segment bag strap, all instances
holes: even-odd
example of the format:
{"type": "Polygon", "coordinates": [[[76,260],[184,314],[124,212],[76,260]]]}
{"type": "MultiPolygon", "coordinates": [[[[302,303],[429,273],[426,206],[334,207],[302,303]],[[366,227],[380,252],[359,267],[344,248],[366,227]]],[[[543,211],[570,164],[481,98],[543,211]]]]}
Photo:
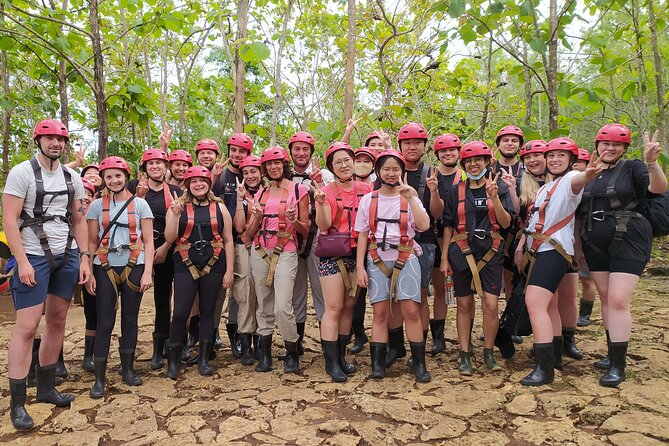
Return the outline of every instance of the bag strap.
{"type": "Polygon", "coordinates": [[[121,208],[116,214],[109,224],[104,230],[97,245],[96,250],[99,248],[102,241],[109,232],[114,225],[118,220],[123,212],[130,204],[135,198],[135,195],[131,195],[126,201],[121,208]]]}

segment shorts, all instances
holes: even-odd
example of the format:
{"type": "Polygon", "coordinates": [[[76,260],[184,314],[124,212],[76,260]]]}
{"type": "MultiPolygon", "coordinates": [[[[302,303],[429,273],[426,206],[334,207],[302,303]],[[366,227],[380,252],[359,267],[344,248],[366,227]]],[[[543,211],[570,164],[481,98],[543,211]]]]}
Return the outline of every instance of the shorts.
{"type": "Polygon", "coordinates": [[[420,243],[423,252],[418,258],[420,266],[420,283],[421,289],[427,289],[430,283],[432,270],[435,262],[437,245],[434,243],[420,243]]]}
{"type": "Polygon", "coordinates": [[[647,263],[643,261],[632,260],[609,256],[604,254],[595,254],[586,258],[587,264],[591,272],[629,273],[638,276],[642,274],[647,263]]]}
{"type": "Polygon", "coordinates": [[[442,239],[438,239],[438,241],[436,245],[436,250],[434,258],[433,268],[439,269],[441,264],[441,258],[442,252],[441,247],[442,239]]]}
{"type": "MultiPolygon", "coordinates": [[[[35,287],[30,287],[22,283],[19,278],[19,270],[17,266],[11,281],[12,294],[15,309],[19,310],[43,304],[48,294],[52,294],[67,300],[71,300],[79,278],[79,249],[71,249],[70,253],[65,262],[58,270],[52,274],[46,256],[26,255],[35,272],[35,287]]],[[[63,254],[54,256],[57,265],[63,257],[63,254]]]]}
{"type": "MultiPolygon", "coordinates": [[[[412,300],[418,303],[421,303],[420,274],[420,263],[417,257],[413,256],[405,263],[404,267],[400,272],[395,291],[398,300],[412,300]]],[[[384,274],[370,258],[368,258],[367,270],[368,276],[368,295],[371,304],[386,301],[390,298],[390,283],[391,279],[384,274]]],[[[395,263],[393,260],[392,262],[385,262],[386,266],[392,271],[395,263]]]]}
{"type": "Polygon", "coordinates": [[[531,274],[527,282],[527,286],[534,285],[554,293],[557,289],[565,274],[572,272],[571,266],[563,256],[555,250],[552,250],[540,252],[537,254],[531,274]]]}
{"type": "MultiPolygon", "coordinates": [[[[339,274],[340,272],[336,257],[323,257],[319,258],[318,269],[319,273],[319,277],[325,277],[333,275],[339,274]]],[[[351,273],[355,272],[356,266],[356,256],[347,256],[340,259],[343,260],[347,272],[351,273]]]]}
{"type": "MultiPolygon", "coordinates": [[[[493,295],[499,296],[502,288],[503,266],[503,256],[499,254],[491,259],[483,268],[479,273],[483,290],[485,293],[489,293],[493,295]]],[[[463,270],[453,269],[452,274],[454,289],[454,293],[455,297],[466,297],[475,294],[473,280],[473,276],[471,271],[468,267],[463,270]]]]}

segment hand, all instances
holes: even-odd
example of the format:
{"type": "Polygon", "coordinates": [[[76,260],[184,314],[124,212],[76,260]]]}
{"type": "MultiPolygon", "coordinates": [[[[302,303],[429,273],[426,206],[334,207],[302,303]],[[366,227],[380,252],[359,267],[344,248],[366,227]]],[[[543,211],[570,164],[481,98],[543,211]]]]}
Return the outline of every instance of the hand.
{"type": "Polygon", "coordinates": [[[86,148],[82,145],[74,152],[74,153],[76,161],[82,165],[84,165],[86,148]]]}
{"type": "Polygon", "coordinates": [[[652,139],[649,139],[648,131],[644,132],[643,138],[645,147],[644,154],[644,161],[648,164],[656,163],[658,159],[661,152],[660,144],[657,140],[659,133],[659,129],[654,132],[652,139]]]}
{"type": "Polygon", "coordinates": [[[426,181],[426,185],[430,191],[433,195],[437,193],[438,185],[437,173],[437,169],[432,169],[432,173],[428,177],[426,181]]]}
{"type": "Polygon", "coordinates": [[[511,166],[509,166],[507,171],[506,172],[502,166],[501,168],[501,172],[503,172],[502,176],[501,177],[503,183],[511,190],[515,190],[516,188],[517,180],[515,176],[513,175],[512,171],[511,166]]]}
{"type": "Polygon", "coordinates": [[[499,147],[495,145],[492,149],[491,152],[491,157],[489,169],[492,169],[497,162],[498,156],[500,151],[499,147]]]}
{"type": "Polygon", "coordinates": [[[88,281],[89,277],[91,276],[90,271],[90,267],[89,258],[85,257],[80,259],[79,278],[79,285],[85,285],[88,281]]]}
{"type": "Polygon", "coordinates": [[[446,255],[441,257],[440,265],[439,268],[442,273],[443,273],[445,278],[449,275],[450,275],[450,266],[448,262],[448,256],[446,255]]]}
{"type": "Polygon", "coordinates": [[[580,270],[581,269],[586,269],[587,265],[584,254],[582,251],[577,251],[575,254],[575,260],[580,270]]]}
{"type": "Polygon", "coordinates": [[[591,155],[591,158],[584,172],[589,181],[593,179],[600,174],[603,169],[601,162],[599,159],[598,154],[596,150],[594,150],[591,155]]]}
{"type": "Polygon", "coordinates": [[[35,272],[31,264],[27,261],[18,264],[19,279],[21,283],[30,287],[34,287],[36,285],[35,276],[35,272]]]}
{"type": "Polygon", "coordinates": [[[166,242],[159,247],[155,250],[154,255],[154,259],[153,263],[156,264],[161,264],[165,261],[170,249],[170,244],[166,242]]]}
{"type": "Polygon", "coordinates": [[[415,189],[406,183],[407,179],[406,174],[403,182],[400,178],[399,183],[398,191],[400,195],[408,200],[409,200],[414,197],[417,197],[417,193],[415,189]]]}
{"type": "Polygon", "coordinates": [[[237,199],[239,200],[243,200],[246,196],[246,192],[244,180],[240,183],[238,178],[236,177],[235,176],[236,185],[236,189],[237,199]]]}
{"type": "Polygon", "coordinates": [[[389,134],[385,133],[382,129],[377,132],[381,135],[381,140],[385,150],[391,150],[392,148],[391,138],[389,134]]]}
{"type": "Polygon", "coordinates": [[[90,295],[95,296],[96,294],[96,280],[94,276],[95,275],[90,275],[88,281],[85,286],[87,290],[90,295]]]}
{"type": "Polygon", "coordinates": [[[212,176],[217,177],[224,173],[226,167],[230,160],[228,159],[224,159],[225,157],[224,153],[221,153],[221,157],[218,162],[215,163],[213,168],[212,171],[212,176]]]}
{"type": "Polygon", "coordinates": [[[286,210],[285,211],[285,215],[287,220],[292,224],[296,222],[297,218],[297,208],[296,203],[294,197],[291,196],[288,201],[286,210]]]}
{"type": "Polygon", "coordinates": [[[524,254],[522,250],[516,250],[514,253],[514,263],[518,271],[522,272],[522,262],[524,254]]]}
{"type": "Polygon", "coordinates": [[[259,202],[254,202],[256,201],[252,198],[249,204],[252,214],[255,218],[261,219],[263,216],[263,211],[262,207],[259,202]]]}
{"type": "Polygon", "coordinates": [[[172,201],[170,205],[170,210],[176,217],[180,216],[184,209],[184,205],[181,202],[177,193],[175,192],[172,193],[173,197],[172,201]]]}
{"type": "Polygon", "coordinates": [[[359,118],[353,118],[349,119],[346,125],[346,133],[348,133],[350,134],[356,126],[358,122],[363,118],[361,117],[359,118]]]}
{"type": "Polygon", "coordinates": [[[368,288],[368,275],[365,269],[363,268],[357,268],[356,271],[356,281],[359,287],[364,288],[368,288]]]}
{"type": "Polygon", "coordinates": [[[314,199],[319,205],[323,205],[324,204],[326,200],[326,196],[322,189],[321,190],[317,183],[312,183],[309,187],[310,187],[310,189],[313,193],[314,199]]]}
{"type": "Polygon", "coordinates": [[[491,183],[486,186],[486,191],[488,195],[491,199],[498,197],[498,193],[499,187],[497,183],[498,180],[500,176],[500,172],[498,172],[495,176],[491,183]]]}
{"type": "Polygon", "coordinates": [[[233,271],[229,271],[227,272],[226,272],[223,278],[223,287],[227,289],[232,287],[234,283],[234,273],[233,271]]]}
{"type": "Polygon", "coordinates": [[[145,272],[141,277],[140,282],[140,293],[143,293],[149,289],[153,284],[152,275],[145,272]]]}
{"type": "Polygon", "coordinates": [[[138,197],[143,198],[147,195],[149,189],[147,176],[146,173],[141,173],[139,177],[139,181],[136,187],[136,191],[135,195],[138,197]]]}
{"type": "Polygon", "coordinates": [[[320,160],[318,157],[314,157],[311,161],[311,172],[309,176],[310,179],[315,183],[320,184],[323,182],[321,169],[320,168],[320,160]]]}
{"type": "Polygon", "coordinates": [[[167,153],[169,143],[173,134],[174,129],[169,127],[167,123],[163,126],[163,130],[159,136],[159,145],[161,150],[167,153]]]}

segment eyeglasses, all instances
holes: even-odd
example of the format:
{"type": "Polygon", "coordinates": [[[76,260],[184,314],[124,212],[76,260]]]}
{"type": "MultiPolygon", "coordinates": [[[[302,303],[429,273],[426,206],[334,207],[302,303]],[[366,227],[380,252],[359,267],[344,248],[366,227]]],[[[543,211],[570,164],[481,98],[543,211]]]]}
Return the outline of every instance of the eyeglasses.
{"type": "Polygon", "coordinates": [[[352,165],[353,163],[353,159],[349,158],[345,158],[345,159],[340,160],[333,163],[333,167],[334,166],[338,168],[342,167],[344,164],[348,165],[352,165]]]}

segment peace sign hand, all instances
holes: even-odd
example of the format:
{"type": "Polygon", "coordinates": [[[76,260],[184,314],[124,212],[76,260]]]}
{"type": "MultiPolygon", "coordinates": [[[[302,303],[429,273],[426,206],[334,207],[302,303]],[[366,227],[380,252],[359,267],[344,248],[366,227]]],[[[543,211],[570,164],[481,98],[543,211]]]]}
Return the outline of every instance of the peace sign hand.
{"type": "Polygon", "coordinates": [[[167,123],[163,126],[163,130],[159,136],[159,145],[162,151],[167,153],[169,143],[173,134],[174,129],[169,127],[167,123]]]}
{"type": "Polygon", "coordinates": [[[82,145],[74,152],[74,154],[77,162],[78,162],[82,165],[84,165],[86,148],[82,145]]]}
{"type": "Polygon", "coordinates": [[[214,166],[212,170],[212,175],[215,176],[220,176],[224,171],[230,160],[231,159],[225,159],[224,161],[225,156],[222,152],[220,160],[214,164],[214,166]]]}
{"type": "Polygon", "coordinates": [[[499,179],[500,175],[499,171],[494,178],[491,183],[486,186],[486,190],[488,195],[491,199],[498,197],[499,186],[498,186],[497,182],[499,179]]]}
{"type": "Polygon", "coordinates": [[[311,161],[311,173],[309,174],[309,178],[315,183],[319,184],[323,182],[322,173],[320,167],[320,160],[318,157],[314,157],[311,161]]]}
{"type": "Polygon", "coordinates": [[[410,199],[414,197],[417,197],[417,193],[415,189],[406,183],[407,179],[406,174],[403,182],[401,179],[397,182],[399,183],[398,191],[401,196],[407,199],[410,199]]]}
{"type": "Polygon", "coordinates": [[[648,164],[656,163],[658,159],[661,152],[660,144],[657,140],[659,135],[659,129],[654,132],[652,139],[649,138],[649,133],[646,131],[643,136],[645,148],[644,153],[644,161],[648,164]]]}
{"type": "Polygon", "coordinates": [[[297,208],[295,200],[293,196],[291,196],[288,201],[287,206],[285,213],[286,218],[291,224],[296,222],[297,218],[297,208]]]}
{"type": "Polygon", "coordinates": [[[148,192],[149,188],[148,183],[148,179],[146,173],[141,173],[139,176],[139,180],[137,185],[136,187],[136,191],[135,195],[140,198],[144,198],[148,192]]]}
{"type": "Polygon", "coordinates": [[[353,131],[357,124],[362,118],[362,117],[358,118],[353,118],[349,119],[346,125],[346,132],[348,133],[353,131]]]}
{"type": "Polygon", "coordinates": [[[246,197],[246,192],[244,180],[243,179],[241,183],[237,177],[235,177],[237,198],[238,200],[242,200],[246,197]]]}
{"type": "Polygon", "coordinates": [[[589,182],[590,181],[600,174],[603,169],[603,166],[598,156],[595,149],[591,155],[591,158],[584,172],[589,182]]]}
{"type": "Polygon", "coordinates": [[[390,150],[392,149],[391,138],[389,134],[385,133],[385,131],[381,130],[377,131],[381,137],[381,141],[384,147],[384,150],[390,150]]]}
{"type": "Polygon", "coordinates": [[[323,205],[325,203],[326,197],[326,196],[323,190],[319,187],[317,183],[314,183],[309,186],[311,191],[313,192],[314,199],[319,205],[323,205]]]}
{"type": "Polygon", "coordinates": [[[502,178],[502,182],[510,189],[514,189],[516,188],[517,180],[515,176],[513,175],[512,170],[510,165],[508,168],[508,172],[504,170],[503,166],[499,166],[501,167],[501,172],[503,172],[501,178],[502,178]]]}
{"type": "Polygon", "coordinates": [[[252,198],[249,204],[251,209],[251,211],[253,216],[257,218],[262,218],[263,216],[263,211],[262,207],[259,202],[257,202],[253,199],[252,198]]]}
{"type": "Polygon", "coordinates": [[[498,155],[500,151],[499,147],[496,145],[494,145],[491,151],[491,156],[490,165],[491,169],[497,162],[498,155]]]}
{"type": "Polygon", "coordinates": [[[182,203],[181,202],[180,198],[176,192],[172,192],[172,201],[170,205],[170,209],[172,213],[176,216],[180,216],[182,213],[184,208],[182,203]]]}
{"type": "Polygon", "coordinates": [[[426,184],[431,193],[434,194],[437,192],[438,187],[437,170],[432,168],[430,176],[426,179],[426,184]]]}

